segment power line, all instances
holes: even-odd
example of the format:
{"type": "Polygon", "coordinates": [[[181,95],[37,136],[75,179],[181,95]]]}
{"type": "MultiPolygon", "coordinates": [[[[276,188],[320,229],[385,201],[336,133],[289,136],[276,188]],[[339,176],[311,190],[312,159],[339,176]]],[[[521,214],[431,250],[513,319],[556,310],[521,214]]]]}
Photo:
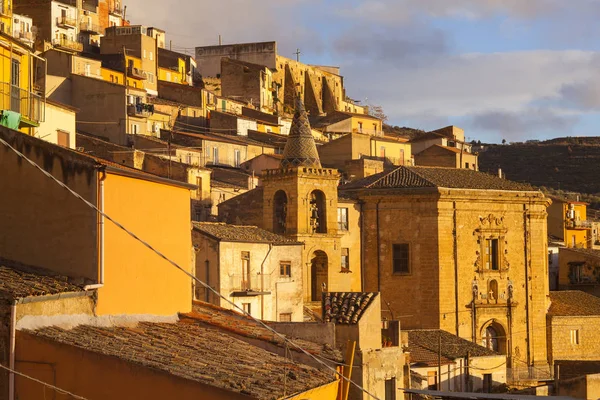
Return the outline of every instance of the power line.
{"type": "Polygon", "coordinates": [[[43,385],[44,386],[52,389],[62,394],[68,395],[76,399],[83,400],[88,400],[87,398],[77,395],[65,390],[53,385],[47,383],[30,376],[17,371],[5,366],[0,363],[0,368],[25,378],[43,385]]]}
{"type": "Polygon", "coordinates": [[[380,400],[378,397],[371,393],[355,382],[345,376],[334,368],[319,359],[311,353],[295,343],[260,320],[254,317],[209,285],[196,277],[161,252],[156,249],[150,244],[139,237],[120,223],[102,211],[75,191],[59,180],[23,154],[8,143],[4,139],[0,138],[0,142],[11,150],[18,156],[45,175],[78,199],[101,215],[127,234],[150,250],[177,269],[193,280],[225,301],[243,314],[247,316],[282,340],[289,344],[328,369],[343,380],[348,382],[374,399],[380,400]]]}

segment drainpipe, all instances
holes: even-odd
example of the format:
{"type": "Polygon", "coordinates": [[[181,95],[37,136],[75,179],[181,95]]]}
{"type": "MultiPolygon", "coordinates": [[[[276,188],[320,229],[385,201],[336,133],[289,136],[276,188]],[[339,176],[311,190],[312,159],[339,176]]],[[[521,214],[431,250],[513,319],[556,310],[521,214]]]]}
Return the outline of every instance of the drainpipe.
{"type": "Polygon", "coordinates": [[[15,370],[15,352],[16,330],[16,301],[11,306],[10,328],[9,339],[9,367],[11,371],[9,374],[9,400],[15,400],[15,375],[13,371],[15,370]]]}
{"type": "MultiPolygon", "coordinates": [[[[104,286],[105,242],[105,218],[103,214],[99,214],[98,229],[99,227],[99,270],[100,268],[99,277],[99,281],[97,284],[93,284],[84,286],[85,291],[91,290],[98,289],[104,286]]],[[[104,194],[104,182],[106,178],[106,173],[104,169],[100,170],[101,176],[99,179],[99,193],[98,197],[99,209],[104,214],[104,205],[105,201],[104,194]]]]}
{"type": "Polygon", "coordinates": [[[273,244],[269,242],[269,249],[264,259],[261,264],[261,320],[264,320],[264,269],[264,265],[268,258],[273,248],[273,244]]]}
{"type": "Polygon", "coordinates": [[[377,204],[376,205],[376,226],[377,236],[376,234],[377,240],[376,239],[377,249],[377,289],[380,294],[381,292],[381,282],[380,259],[380,241],[379,218],[379,207],[381,200],[378,200],[377,204]]]}

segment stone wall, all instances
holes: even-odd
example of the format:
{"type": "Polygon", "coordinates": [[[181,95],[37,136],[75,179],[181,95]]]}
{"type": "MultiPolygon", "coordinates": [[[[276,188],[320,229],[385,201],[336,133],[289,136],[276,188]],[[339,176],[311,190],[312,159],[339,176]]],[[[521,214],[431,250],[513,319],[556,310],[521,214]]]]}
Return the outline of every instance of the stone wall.
{"type": "Polygon", "coordinates": [[[548,337],[549,357],[551,364],[556,360],[595,360],[600,361],[600,340],[598,340],[598,331],[600,328],[600,316],[581,317],[571,316],[548,316],[548,337]],[[573,341],[572,335],[578,335],[579,344],[573,341]]]}
{"type": "MultiPolygon", "coordinates": [[[[11,303],[8,299],[0,297],[0,364],[7,366],[9,365],[9,346],[10,324],[10,311],[11,303]]],[[[8,373],[4,370],[0,370],[0,400],[8,400],[8,373]]]]}

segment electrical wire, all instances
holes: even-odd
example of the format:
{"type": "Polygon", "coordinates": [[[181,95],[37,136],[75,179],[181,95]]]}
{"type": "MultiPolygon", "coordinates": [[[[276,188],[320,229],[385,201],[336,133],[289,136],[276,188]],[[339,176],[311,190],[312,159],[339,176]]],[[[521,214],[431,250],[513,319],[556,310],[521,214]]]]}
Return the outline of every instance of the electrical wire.
{"type": "Polygon", "coordinates": [[[0,363],[0,368],[17,375],[35,382],[52,389],[61,394],[68,395],[76,399],[83,400],[88,400],[87,398],[77,395],[65,390],[53,385],[47,383],[30,376],[7,367],[0,363]]]}
{"type": "Polygon", "coordinates": [[[243,314],[249,317],[259,325],[266,329],[282,340],[325,367],[343,380],[348,382],[372,398],[378,400],[380,399],[357,383],[346,377],[341,373],[316,357],[310,352],[306,350],[275,330],[264,322],[254,317],[209,285],[196,277],[181,266],[135,234],[119,222],[101,210],[96,206],[84,198],[78,193],[59,180],[40,166],[8,143],[4,139],[0,138],[0,143],[10,149],[18,156],[37,169],[44,175],[52,180],[86,205],[95,211],[144,246],[203,287],[222,299],[227,303],[243,314]]]}

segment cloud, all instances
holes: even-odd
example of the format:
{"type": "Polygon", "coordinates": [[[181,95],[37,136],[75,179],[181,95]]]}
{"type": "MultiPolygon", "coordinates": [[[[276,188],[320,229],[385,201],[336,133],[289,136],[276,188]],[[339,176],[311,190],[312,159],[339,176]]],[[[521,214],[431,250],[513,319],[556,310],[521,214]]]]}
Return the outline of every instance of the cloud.
{"type": "Polygon", "coordinates": [[[588,111],[600,111],[600,79],[591,79],[587,81],[563,85],[560,90],[560,103],[566,106],[578,109],[582,109],[588,111]]]}
{"type": "Polygon", "coordinates": [[[495,137],[501,137],[504,139],[522,141],[534,137],[538,137],[543,134],[551,132],[555,134],[567,132],[573,128],[577,123],[579,118],[573,115],[566,115],[559,112],[555,112],[550,109],[528,108],[520,112],[492,111],[488,111],[471,116],[468,126],[476,131],[480,130],[494,134],[495,137]]]}

